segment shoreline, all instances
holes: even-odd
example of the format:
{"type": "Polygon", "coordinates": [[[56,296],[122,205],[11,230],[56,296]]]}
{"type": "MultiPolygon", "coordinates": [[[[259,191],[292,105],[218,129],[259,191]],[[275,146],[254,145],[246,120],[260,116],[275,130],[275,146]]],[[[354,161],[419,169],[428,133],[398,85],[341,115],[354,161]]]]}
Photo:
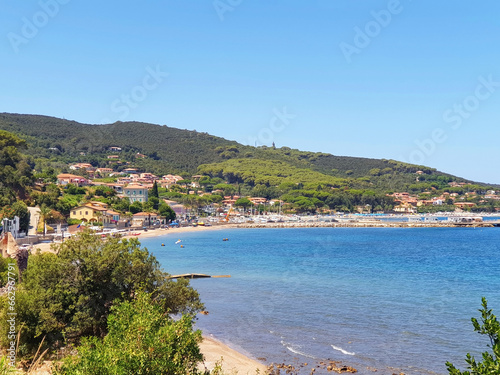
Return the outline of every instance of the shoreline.
{"type": "MultiPolygon", "coordinates": [[[[440,227],[453,228],[458,226],[433,222],[431,223],[379,222],[375,221],[360,221],[356,222],[341,223],[337,222],[312,222],[290,223],[264,223],[254,224],[250,223],[238,224],[225,224],[206,227],[201,226],[195,227],[186,227],[167,229],[134,230],[133,233],[140,233],[140,236],[129,235],[122,238],[138,238],[140,242],[142,238],[151,238],[165,236],[172,239],[185,233],[192,233],[202,231],[217,231],[234,229],[271,228],[345,228],[349,227],[354,228],[421,228],[440,227]]],[[[206,369],[213,370],[221,360],[222,356],[222,366],[225,372],[243,374],[255,374],[257,369],[263,374],[269,372],[269,366],[252,358],[250,353],[246,354],[225,344],[212,335],[203,335],[203,340],[200,344],[200,349],[204,356],[204,360],[200,365],[200,370],[206,369]]],[[[51,247],[58,243],[42,243],[34,245],[32,249],[39,249],[43,252],[52,251],[51,247]]]]}
{"type": "MultiPolygon", "coordinates": [[[[268,366],[250,357],[250,354],[245,354],[223,343],[211,335],[203,335],[203,339],[199,346],[205,360],[199,364],[199,369],[202,370],[206,369],[212,371],[216,366],[221,365],[225,373],[231,374],[236,373],[242,375],[265,374],[268,370],[268,366]]],[[[165,230],[161,229],[149,230],[146,232],[142,231],[134,231],[134,233],[141,233],[139,236],[129,235],[122,237],[127,239],[134,238],[150,238],[168,235],[172,237],[186,233],[194,232],[202,230],[211,230],[231,229],[236,226],[230,224],[225,225],[206,227],[184,227],[165,230]]],[[[44,242],[33,245],[33,251],[39,250],[43,253],[53,251],[52,246],[58,245],[58,243],[50,242],[44,242]]]]}
{"type": "MultiPolygon", "coordinates": [[[[386,222],[371,220],[359,220],[361,221],[337,222],[320,222],[316,221],[290,222],[254,223],[235,223],[221,224],[210,226],[184,227],[168,229],[149,229],[145,231],[143,229],[133,230],[134,233],[139,233],[139,235],[123,234],[122,238],[128,239],[133,238],[148,238],[187,233],[205,231],[212,231],[228,229],[267,229],[316,228],[489,228],[498,227],[498,224],[495,225],[487,221],[472,223],[425,222],[402,222],[398,221],[392,222],[386,222]]],[[[44,252],[52,251],[51,246],[59,244],[56,242],[43,242],[32,245],[32,249],[44,252]]]]}
{"type": "Polygon", "coordinates": [[[202,370],[206,369],[212,371],[217,365],[221,365],[225,373],[231,374],[236,373],[242,375],[265,374],[268,370],[268,366],[252,358],[248,355],[234,349],[218,340],[212,336],[203,335],[203,340],[200,344],[200,349],[204,356],[204,361],[199,365],[199,369],[202,370]]]}

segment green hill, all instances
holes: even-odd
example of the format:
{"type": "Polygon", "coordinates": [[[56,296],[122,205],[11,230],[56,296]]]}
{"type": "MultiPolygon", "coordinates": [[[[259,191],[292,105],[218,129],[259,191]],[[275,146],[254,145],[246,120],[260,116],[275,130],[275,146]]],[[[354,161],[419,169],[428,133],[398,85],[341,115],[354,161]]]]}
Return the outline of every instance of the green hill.
{"type": "Polygon", "coordinates": [[[178,173],[188,176],[199,172],[230,179],[235,176],[235,180],[251,186],[261,184],[270,186],[284,182],[309,183],[313,181],[335,186],[343,185],[350,188],[366,188],[388,191],[406,190],[417,182],[423,183],[422,190],[428,189],[430,183],[445,186],[449,182],[462,180],[428,167],[412,165],[390,160],[337,156],[325,153],[307,152],[285,147],[277,148],[247,146],[205,133],[178,129],[172,127],[138,122],[120,122],[104,125],[91,125],[47,116],[1,113],[0,118],[0,129],[14,133],[25,139],[30,146],[26,153],[36,160],[36,165],[52,165],[62,169],[69,163],[88,162],[100,167],[109,166],[108,155],[117,154],[120,162],[113,167],[119,170],[128,166],[159,174],[178,173]],[[121,147],[121,152],[110,152],[109,147],[121,147]],[[415,173],[420,170],[425,174],[417,180],[415,173]],[[136,158],[137,153],[147,156],[136,158]]]}

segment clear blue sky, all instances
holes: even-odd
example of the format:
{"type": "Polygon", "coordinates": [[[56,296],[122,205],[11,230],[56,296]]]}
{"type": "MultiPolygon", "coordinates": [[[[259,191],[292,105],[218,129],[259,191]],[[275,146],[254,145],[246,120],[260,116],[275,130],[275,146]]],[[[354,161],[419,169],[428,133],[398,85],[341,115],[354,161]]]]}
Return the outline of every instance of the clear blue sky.
{"type": "Polygon", "coordinates": [[[164,0],[107,2],[67,0],[3,0],[0,4],[0,111],[50,115],[92,124],[135,120],[206,132],[248,144],[269,144],[342,155],[394,159],[422,164],[463,177],[483,182],[500,183],[500,2],[496,0],[472,1],[386,0],[164,0]]]}

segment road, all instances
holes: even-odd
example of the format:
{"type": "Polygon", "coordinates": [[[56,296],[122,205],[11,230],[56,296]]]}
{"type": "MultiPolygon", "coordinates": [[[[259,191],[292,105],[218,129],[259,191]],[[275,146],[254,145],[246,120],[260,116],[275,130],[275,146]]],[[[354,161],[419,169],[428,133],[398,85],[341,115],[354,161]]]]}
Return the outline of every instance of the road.
{"type": "Polygon", "coordinates": [[[30,213],[30,222],[28,231],[28,235],[36,235],[36,232],[40,218],[40,209],[37,207],[28,207],[28,209],[30,213]]]}

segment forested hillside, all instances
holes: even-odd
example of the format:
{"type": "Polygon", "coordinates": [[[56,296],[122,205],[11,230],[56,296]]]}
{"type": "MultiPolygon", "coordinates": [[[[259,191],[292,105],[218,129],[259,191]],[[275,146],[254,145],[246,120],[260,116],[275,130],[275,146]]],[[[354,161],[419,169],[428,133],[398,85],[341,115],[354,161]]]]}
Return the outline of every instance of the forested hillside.
{"type": "Polygon", "coordinates": [[[83,124],[46,116],[26,115],[0,114],[0,128],[22,136],[31,146],[29,154],[51,158],[57,153],[75,161],[80,159],[80,152],[86,153],[91,161],[91,156],[105,153],[109,147],[116,146],[121,147],[124,152],[138,152],[145,155],[154,160],[162,160],[166,165],[175,170],[180,171],[194,172],[199,165],[208,162],[220,161],[224,159],[214,149],[219,146],[238,145],[229,141],[203,133],[182,130],[169,127],[135,122],[118,122],[113,124],[100,126],[83,124]]]}
{"type": "Polygon", "coordinates": [[[0,128],[16,134],[26,140],[29,147],[25,152],[37,161],[36,165],[64,170],[65,164],[77,162],[88,162],[97,167],[109,166],[110,147],[120,147],[119,159],[124,163],[113,167],[118,170],[127,166],[158,174],[175,173],[189,176],[199,171],[215,176],[229,176],[228,170],[237,168],[239,179],[269,186],[284,180],[300,183],[318,182],[362,188],[370,187],[379,190],[405,190],[416,181],[415,172],[422,171],[433,179],[439,178],[441,184],[459,179],[427,167],[411,165],[391,160],[386,160],[339,156],[323,153],[301,151],[287,147],[252,147],[200,132],[177,129],[172,127],[136,122],[118,122],[106,125],[92,125],[46,116],[2,113],[0,117],[0,128]],[[137,152],[145,157],[136,158],[137,152]]]}

